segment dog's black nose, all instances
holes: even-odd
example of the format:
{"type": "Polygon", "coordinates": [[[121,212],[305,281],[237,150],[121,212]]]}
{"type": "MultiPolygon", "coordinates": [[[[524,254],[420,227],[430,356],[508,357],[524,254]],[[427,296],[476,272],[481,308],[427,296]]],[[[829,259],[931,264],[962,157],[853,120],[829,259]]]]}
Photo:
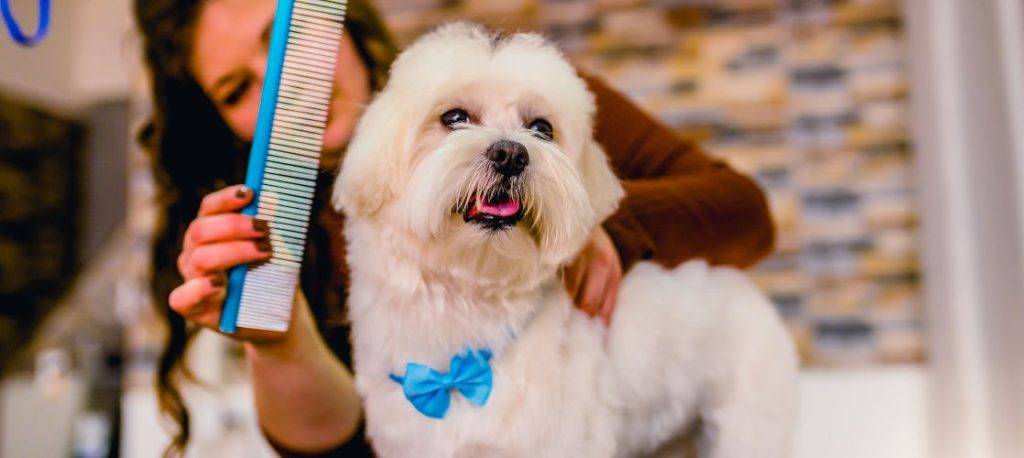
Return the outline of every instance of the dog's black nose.
{"type": "Polygon", "coordinates": [[[529,156],[525,147],[520,143],[502,139],[492,144],[486,151],[486,155],[493,163],[495,170],[502,175],[509,177],[519,175],[529,163],[529,156]]]}

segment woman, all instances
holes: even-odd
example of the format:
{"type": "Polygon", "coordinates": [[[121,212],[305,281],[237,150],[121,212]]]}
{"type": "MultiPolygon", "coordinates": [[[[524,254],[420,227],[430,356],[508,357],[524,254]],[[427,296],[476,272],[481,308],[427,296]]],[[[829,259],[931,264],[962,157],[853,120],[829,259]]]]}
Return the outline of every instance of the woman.
{"type": "MultiPolygon", "coordinates": [[[[225,271],[234,265],[268,259],[267,224],[235,213],[252,199],[252,191],[235,184],[242,181],[258,108],[275,0],[135,0],[136,17],[145,40],[145,58],[150,71],[154,103],[153,118],[140,137],[152,154],[161,192],[163,226],[154,247],[153,293],[170,323],[169,341],[159,366],[160,407],[182,426],[172,446],[182,448],[188,439],[188,414],[178,394],[176,375],[189,334],[184,323],[215,329],[224,297],[225,271]]],[[[258,414],[266,435],[284,455],[367,451],[358,433],[360,406],[348,371],[349,351],[342,310],[347,273],[344,261],[343,217],[326,205],[328,186],[363,106],[386,79],[386,71],[397,52],[374,9],[364,0],[350,0],[325,137],[318,191],[291,329],[287,333],[239,332],[250,365],[258,414]]],[[[595,136],[605,148],[628,193],[617,213],[607,220],[564,274],[565,285],[580,309],[609,322],[620,277],[636,261],[650,258],[669,267],[699,256],[714,264],[749,265],[769,253],[774,235],[763,195],[755,184],[677,137],[597,79],[585,77],[599,104],[595,136]]]]}

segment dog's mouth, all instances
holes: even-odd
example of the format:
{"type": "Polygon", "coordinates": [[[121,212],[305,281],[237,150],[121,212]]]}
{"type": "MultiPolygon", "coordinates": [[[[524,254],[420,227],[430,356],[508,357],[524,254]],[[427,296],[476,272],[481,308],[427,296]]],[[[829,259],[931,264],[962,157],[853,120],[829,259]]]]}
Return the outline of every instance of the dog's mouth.
{"type": "Polygon", "coordinates": [[[496,230],[508,229],[516,225],[523,217],[523,210],[521,200],[511,196],[504,191],[491,196],[477,195],[463,212],[464,221],[481,225],[487,229],[496,230]]]}

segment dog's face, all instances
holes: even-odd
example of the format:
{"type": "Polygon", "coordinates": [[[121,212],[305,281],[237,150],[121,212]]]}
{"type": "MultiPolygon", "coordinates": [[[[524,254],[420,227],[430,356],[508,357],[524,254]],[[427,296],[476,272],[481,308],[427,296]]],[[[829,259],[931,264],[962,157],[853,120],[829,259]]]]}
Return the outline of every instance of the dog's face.
{"type": "Polygon", "coordinates": [[[394,64],[389,83],[367,109],[344,159],[332,201],[351,218],[367,219],[403,231],[426,247],[447,254],[446,262],[460,260],[479,269],[489,258],[498,267],[501,263],[553,267],[566,262],[577,252],[592,229],[613,211],[623,192],[602,151],[592,138],[593,99],[583,82],[558,51],[537,35],[526,34],[498,37],[470,24],[447,25],[414,43],[394,64]]]}

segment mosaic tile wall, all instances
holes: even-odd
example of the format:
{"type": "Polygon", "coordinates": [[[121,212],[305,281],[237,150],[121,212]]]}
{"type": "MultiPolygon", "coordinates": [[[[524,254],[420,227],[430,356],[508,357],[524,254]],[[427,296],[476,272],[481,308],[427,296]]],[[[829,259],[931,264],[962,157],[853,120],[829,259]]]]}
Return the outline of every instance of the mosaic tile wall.
{"type": "Polygon", "coordinates": [[[670,125],[758,180],[768,192],[779,231],[777,253],[752,272],[787,320],[807,366],[919,362],[925,357],[918,286],[916,210],[913,196],[904,39],[897,0],[377,0],[402,45],[444,20],[473,20],[506,29],[538,30],[553,38],[582,67],[599,74],[670,125]]]}

